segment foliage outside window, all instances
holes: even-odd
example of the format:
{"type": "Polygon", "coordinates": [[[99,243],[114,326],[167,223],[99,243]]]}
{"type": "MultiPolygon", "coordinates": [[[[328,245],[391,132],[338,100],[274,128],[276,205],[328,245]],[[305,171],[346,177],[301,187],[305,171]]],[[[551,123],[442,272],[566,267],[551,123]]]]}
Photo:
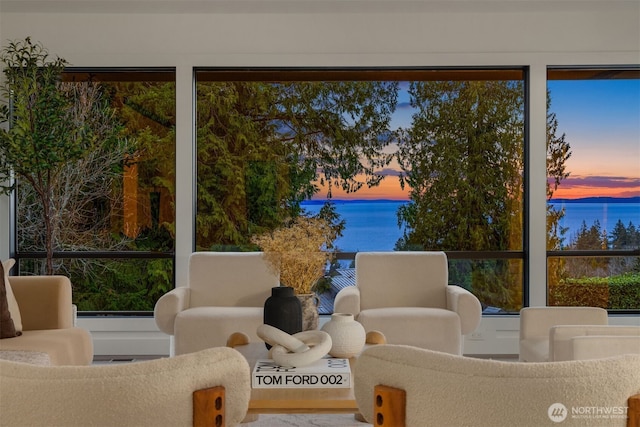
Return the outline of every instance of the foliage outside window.
{"type": "MultiPolygon", "coordinates": [[[[392,247],[396,250],[446,250],[450,255],[450,281],[473,291],[486,306],[512,312],[522,307],[524,267],[523,244],[524,218],[523,214],[525,163],[525,97],[524,70],[202,70],[197,71],[197,198],[196,241],[198,250],[255,250],[250,237],[274,229],[298,215],[311,215],[310,203],[323,204],[336,216],[347,201],[360,202],[381,186],[393,186],[405,197],[392,220],[400,232],[392,247]]],[[[562,164],[560,148],[550,146],[549,155],[562,164]]],[[[337,240],[337,250],[349,258],[337,240]]],[[[376,212],[367,212],[372,221],[376,212]]],[[[346,220],[345,233],[351,224],[346,220]]]]}
{"type": "Polygon", "coordinates": [[[555,217],[554,240],[548,241],[548,305],[598,306],[612,310],[640,310],[640,159],[640,69],[634,68],[551,68],[547,71],[549,91],[558,104],[557,115],[562,131],[571,142],[572,156],[566,163],[565,182],[548,194],[548,222],[555,217]]]}
{"type": "MultiPolygon", "coordinates": [[[[375,185],[382,178],[374,172],[389,163],[391,157],[382,150],[389,143],[388,124],[391,112],[395,107],[396,82],[284,81],[273,82],[247,81],[210,81],[219,76],[204,72],[198,74],[197,97],[197,186],[196,247],[201,250],[224,248],[252,249],[251,236],[281,226],[287,218],[301,215],[300,203],[316,194],[320,186],[327,186],[330,194],[336,188],[352,194],[362,187],[375,185]]],[[[220,76],[234,78],[233,73],[220,76]]]]}
{"type": "Polygon", "coordinates": [[[173,287],[173,265],[175,170],[175,77],[173,71],[147,71],[143,74],[128,70],[84,70],[65,68],[65,61],[50,62],[47,51],[39,44],[27,40],[9,45],[3,52],[18,59],[6,68],[12,89],[6,92],[5,118],[11,125],[3,134],[3,158],[22,155],[22,169],[17,169],[14,161],[16,205],[16,256],[21,274],[64,274],[72,279],[74,301],[81,311],[151,311],[158,297],[173,287]],[[20,51],[36,55],[37,63],[20,63],[20,51]],[[30,79],[35,76],[39,84],[28,86],[30,79]]]}

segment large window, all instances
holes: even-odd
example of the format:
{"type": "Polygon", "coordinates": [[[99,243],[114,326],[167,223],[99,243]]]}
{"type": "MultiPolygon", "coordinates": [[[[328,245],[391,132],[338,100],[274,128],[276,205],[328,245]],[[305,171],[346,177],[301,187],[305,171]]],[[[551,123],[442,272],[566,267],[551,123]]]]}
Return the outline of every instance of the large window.
{"type": "Polygon", "coordinates": [[[117,312],[150,313],[159,297],[174,286],[173,262],[175,211],[175,74],[174,70],[66,69],[59,89],[73,102],[71,108],[79,123],[91,132],[91,143],[81,156],[65,165],[58,174],[50,177],[53,197],[46,213],[51,217],[50,228],[42,227],[44,211],[35,195],[33,186],[26,180],[17,182],[16,211],[16,252],[20,274],[65,274],[72,280],[74,301],[81,312],[117,312]],[[52,256],[46,257],[47,239],[52,241],[52,256]]]}
{"type": "Polygon", "coordinates": [[[416,250],[446,250],[450,260],[450,282],[466,287],[479,297],[488,313],[516,312],[522,307],[525,271],[524,243],[525,157],[525,71],[521,69],[343,70],[242,69],[197,69],[197,190],[196,245],[198,250],[258,250],[250,241],[253,235],[282,226],[288,218],[304,215],[312,216],[328,210],[345,227],[336,243],[339,250],[338,262],[331,266],[332,285],[324,295],[328,300],[342,286],[353,284],[353,257],[359,251],[416,250]]]}
{"type": "Polygon", "coordinates": [[[547,217],[550,228],[548,246],[548,305],[576,305],[597,306],[617,311],[640,310],[640,69],[618,68],[549,68],[548,73],[549,116],[559,138],[549,138],[550,145],[559,144],[560,138],[566,147],[564,169],[555,168],[558,176],[549,178],[547,217]]]}

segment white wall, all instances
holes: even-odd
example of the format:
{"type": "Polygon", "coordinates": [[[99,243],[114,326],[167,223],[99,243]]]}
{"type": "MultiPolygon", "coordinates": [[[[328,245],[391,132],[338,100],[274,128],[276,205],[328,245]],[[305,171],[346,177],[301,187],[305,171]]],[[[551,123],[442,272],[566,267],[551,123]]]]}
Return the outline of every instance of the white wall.
{"type": "MultiPolygon", "coordinates": [[[[615,65],[640,63],[640,2],[613,0],[557,0],[553,1],[521,0],[431,0],[415,1],[393,0],[216,0],[203,1],[183,0],[162,1],[154,0],[0,0],[0,38],[3,42],[28,36],[43,43],[51,52],[68,60],[72,66],[175,66],[177,70],[177,198],[176,270],[179,285],[186,276],[186,261],[192,250],[193,210],[193,179],[192,68],[200,66],[481,66],[529,66],[531,71],[530,198],[531,211],[530,260],[530,305],[544,305],[546,301],[545,214],[545,177],[546,69],[547,65],[615,65]]],[[[169,339],[159,335],[151,319],[81,319],[79,323],[94,330],[97,354],[156,354],[169,339]]],[[[476,354],[517,353],[517,318],[483,318],[480,334],[467,341],[465,352],[476,354]]],[[[7,254],[6,199],[0,199],[0,256],[7,254]]]]}

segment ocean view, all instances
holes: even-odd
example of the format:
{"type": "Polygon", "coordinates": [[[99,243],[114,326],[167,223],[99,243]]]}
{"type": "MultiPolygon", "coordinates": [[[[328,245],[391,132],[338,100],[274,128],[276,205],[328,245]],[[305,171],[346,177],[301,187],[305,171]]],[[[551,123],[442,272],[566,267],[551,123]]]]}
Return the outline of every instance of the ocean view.
{"type": "Polygon", "coordinates": [[[564,237],[568,240],[574,237],[581,227],[584,220],[589,228],[597,219],[600,223],[601,229],[609,235],[614,228],[619,219],[626,228],[632,222],[636,227],[640,227],[640,202],[633,203],[613,202],[587,202],[561,201],[554,201],[550,203],[557,209],[565,208],[565,216],[560,222],[561,226],[569,228],[564,237]]]}
{"type": "MultiPolygon", "coordinates": [[[[397,224],[397,218],[396,214],[398,207],[408,202],[405,201],[375,200],[359,200],[353,201],[333,200],[337,213],[347,222],[342,236],[336,242],[337,247],[342,251],[348,252],[367,251],[388,251],[393,250],[396,242],[402,234],[397,224]]],[[[304,209],[313,214],[317,213],[325,201],[309,201],[302,204],[304,209]]]]}
{"type": "MultiPolygon", "coordinates": [[[[397,224],[397,218],[396,214],[398,207],[407,202],[403,201],[379,200],[333,200],[337,211],[346,222],[346,226],[342,237],[337,240],[336,244],[341,251],[349,252],[364,251],[386,251],[393,250],[396,242],[402,233],[397,224]]],[[[584,220],[589,228],[597,219],[600,223],[601,229],[610,234],[617,221],[621,220],[626,228],[631,221],[636,227],[640,227],[640,200],[634,198],[630,203],[609,199],[605,202],[595,202],[590,199],[583,201],[574,201],[560,200],[551,202],[554,208],[565,208],[565,216],[561,221],[561,225],[568,228],[565,238],[567,243],[579,230],[584,220]]],[[[314,215],[319,211],[325,201],[307,201],[302,204],[303,208],[314,215]]]]}

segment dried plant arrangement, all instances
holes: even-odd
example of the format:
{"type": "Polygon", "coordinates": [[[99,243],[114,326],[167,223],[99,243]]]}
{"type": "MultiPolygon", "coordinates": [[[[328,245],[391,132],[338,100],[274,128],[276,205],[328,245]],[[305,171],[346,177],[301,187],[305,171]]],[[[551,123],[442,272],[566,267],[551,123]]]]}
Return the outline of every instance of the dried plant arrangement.
{"type": "Polygon", "coordinates": [[[292,287],[297,295],[312,293],[317,282],[324,276],[326,263],[334,258],[331,249],[337,236],[336,232],[326,220],[318,218],[298,217],[290,226],[282,227],[270,232],[252,237],[252,242],[261,248],[268,263],[273,272],[279,274],[281,284],[292,287]]]}

